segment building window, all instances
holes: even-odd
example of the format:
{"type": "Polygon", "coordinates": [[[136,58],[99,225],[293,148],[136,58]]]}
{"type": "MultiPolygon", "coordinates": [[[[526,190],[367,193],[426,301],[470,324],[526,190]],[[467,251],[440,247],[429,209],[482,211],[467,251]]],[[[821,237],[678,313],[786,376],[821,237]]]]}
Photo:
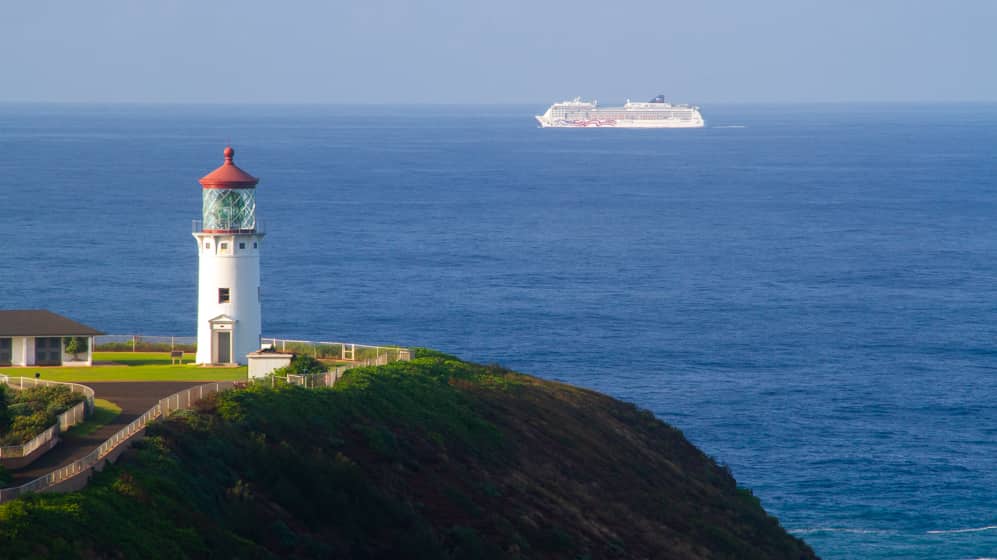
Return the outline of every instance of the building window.
{"type": "Polygon", "coordinates": [[[218,303],[230,303],[230,288],[219,288],[218,293],[218,303]]]}
{"type": "Polygon", "coordinates": [[[228,243],[224,242],[222,242],[219,247],[220,249],[220,250],[224,251],[228,249],[228,243]]]}
{"type": "Polygon", "coordinates": [[[256,249],[257,247],[257,242],[254,242],[253,244],[253,248],[256,249]]]}
{"type": "Polygon", "coordinates": [[[244,242],[240,242],[239,245],[239,249],[245,249],[246,247],[245,243],[244,242]]]}
{"type": "Polygon", "coordinates": [[[12,338],[0,338],[0,365],[7,366],[12,365],[12,338]]]}
{"type": "Polygon", "coordinates": [[[210,249],[211,247],[211,246],[210,242],[205,242],[204,244],[204,248],[206,249],[210,249]]]}

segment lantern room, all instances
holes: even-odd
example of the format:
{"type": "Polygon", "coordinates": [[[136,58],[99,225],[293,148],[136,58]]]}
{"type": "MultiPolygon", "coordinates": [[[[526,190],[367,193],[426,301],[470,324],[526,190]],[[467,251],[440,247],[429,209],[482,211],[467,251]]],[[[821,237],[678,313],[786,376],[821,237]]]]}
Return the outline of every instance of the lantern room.
{"type": "Polygon", "coordinates": [[[231,147],[226,147],[224,151],[225,163],[199,181],[203,188],[201,232],[210,233],[253,233],[256,229],[255,204],[255,190],[258,180],[235,165],[233,161],[234,151],[231,147]]]}

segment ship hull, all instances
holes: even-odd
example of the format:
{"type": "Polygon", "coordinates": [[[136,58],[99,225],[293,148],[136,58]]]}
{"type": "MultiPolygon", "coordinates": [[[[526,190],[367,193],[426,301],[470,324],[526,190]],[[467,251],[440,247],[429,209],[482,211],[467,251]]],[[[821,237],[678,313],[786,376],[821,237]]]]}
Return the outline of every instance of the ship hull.
{"type": "Polygon", "coordinates": [[[658,120],[630,120],[626,119],[616,120],[602,120],[598,119],[582,120],[548,120],[541,116],[535,117],[541,128],[701,128],[705,125],[701,119],[695,120],[662,119],[658,120]]]}
{"type": "Polygon", "coordinates": [[[595,101],[585,102],[579,98],[552,104],[544,114],[535,116],[541,128],[700,128],[705,125],[698,106],[683,104],[678,105],[666,102],[662,94],[648,102],[633,102],[629,100],[621,107],[599,107],[595,101]]]}

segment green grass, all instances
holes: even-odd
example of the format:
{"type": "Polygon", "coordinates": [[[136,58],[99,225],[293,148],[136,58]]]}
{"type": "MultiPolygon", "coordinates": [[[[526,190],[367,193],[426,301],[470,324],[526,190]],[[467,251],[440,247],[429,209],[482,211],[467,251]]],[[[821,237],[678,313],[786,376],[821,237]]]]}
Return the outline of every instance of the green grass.
{"type": "Polygon", "coordinates": [[[90,417],[82,423],[71,428],[65,435],[68,437],[77,437],[89,435],[111,422],[120,414],[122,410],[119,406],[112,402],[104,399],[94,399],[94,410],[90,417]]]}
{"type": "MultiPolygon", "coordinates": [[[[94,362],[112,362],[116,364],[133,366],[146,365],[172,365],[172,361],[168,353],[160,352],[94,352],[94,362]]],[[[182,362],[184,364],[192,364],[195,358],[195,354],[191,353],[185,353],[182,362]]]]}
{"type": "Polygon", "coordinates": [[[240,381],[247,379],[247,366],[227,368],[201,368],[190,363],[194,357],[190,354],[185,355],[186,364],[182,365],[171,365],[168,353],[142,352],[94,352],[94,362],[113,362],[115,365],[96,365],[92,367],[36,367],[0,368],[0,373],[11,376],[33,377],[37,371],[44,380],[68,382],[131,381],[240,381]]]}

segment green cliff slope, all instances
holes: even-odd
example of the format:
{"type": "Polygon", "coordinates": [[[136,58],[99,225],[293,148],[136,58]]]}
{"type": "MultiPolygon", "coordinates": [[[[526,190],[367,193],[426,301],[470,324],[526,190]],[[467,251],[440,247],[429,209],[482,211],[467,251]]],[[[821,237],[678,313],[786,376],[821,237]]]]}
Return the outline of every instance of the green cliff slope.
{"type": "Polygon", "coordinates": [[[801,541],[787,534],[748,491],[739,490],[729,473],[685,440],[681,433],[635,407],[593,392],[423,351],[416,361],[351,371],[335,389],[255,388],[225,393],[148,430],[150,437],[94,479],[83,492],[32,496],[0,506],[0,552],[4,557],[113,558],[567,558],[814,558],[812,551],[801,541]]]}

